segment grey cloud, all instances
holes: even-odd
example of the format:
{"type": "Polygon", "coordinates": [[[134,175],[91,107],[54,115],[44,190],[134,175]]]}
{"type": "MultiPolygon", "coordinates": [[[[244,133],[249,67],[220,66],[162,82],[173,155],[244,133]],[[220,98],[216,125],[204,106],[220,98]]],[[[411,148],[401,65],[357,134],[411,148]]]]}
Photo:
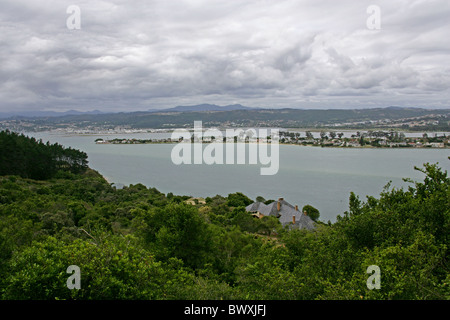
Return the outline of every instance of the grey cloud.
{"type": "Polygon", "coordinates": [[[350,69],[355,67],[355,65],[351,58],[338,53],[333,47],[326,49],[326,53],[328,54],[330,58],[330,62],[334,64],[338,67],[342,69],[344,72],[350,69]]]}
{"type": "Polygon", "coordinates": [[[193,103],[239,103],[252,106],[327,107],[353,107],[381,105],[406,105],[417,102],[430,106],[445,106],[450,99],[449,84],[450,44],[445,41],[450,24],[447,19],[450,9],[448,1],[377,1],[381,7],[382,29],[373,31],[365,27],[367,2],[321,0],[285,1],[205,1],[187,0],[161,1],[76,1],[81,8],[82,30],[67,30],[65,23],[68,16],[65,9],[74,2],[50,0],[40,2],[3,0],[0,20],[0,111],[35,108],[48,109],[74,109],[87,110],[102,107],[105,111],[134,110],[193,103]]]}

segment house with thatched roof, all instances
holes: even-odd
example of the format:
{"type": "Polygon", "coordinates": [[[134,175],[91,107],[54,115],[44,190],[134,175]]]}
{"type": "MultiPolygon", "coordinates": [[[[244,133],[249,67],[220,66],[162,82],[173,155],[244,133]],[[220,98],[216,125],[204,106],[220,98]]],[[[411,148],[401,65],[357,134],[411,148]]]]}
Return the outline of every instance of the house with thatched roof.
{"type": "Polygon", "coordinates": [[[282,225],[284,226],[288,225],[290,229],[300,229],[315,230],[315,223],[307,214],[302,212],[298,210],[298,205],[294,206],[289,203],[282,198],[279,198],[278,201],[274,201],[268,204],[261,202],[255,202],[251,204],[246,207],[246,211],[250,213],[254,216],[258,218],[262,218],[264,216],[272,216],[277,217],[282,225]]]}

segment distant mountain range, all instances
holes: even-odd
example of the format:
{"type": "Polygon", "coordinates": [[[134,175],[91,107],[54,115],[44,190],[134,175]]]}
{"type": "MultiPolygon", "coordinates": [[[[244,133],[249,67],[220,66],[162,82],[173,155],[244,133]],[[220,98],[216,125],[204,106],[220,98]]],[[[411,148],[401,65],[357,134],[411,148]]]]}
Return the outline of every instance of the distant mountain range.
{"type": "Polygon", "coordinates": [[[64,112],[50,111],[36,111],[14,112],[0,112],[0,119],[4,119],[14,117],[36,118],[45,117],[56,117],[72,115],[82,115],[86,114],[87,115],[91,115],[104,114],[104,112],[97,110],[90,111],[86,112],[83,112],[75,110],[69,110],[64,112]]]}
{"type": "MultiPolygon", "coordinates": [[[[166,112],[193,112],[224,111],[247,110],[257,110],[260,108],[252,108],[244,106],[240,104],[235,104],[231,105],[221,106],[213,104],[197,104],[199,105],[183,106],[178,106],[170,108],[164,109],[153,109],[141,112],[157,113],[166,112]]],[[[47,117],[58,117],[72,115],[91,115],[106,114],[117,113],[115,112],[104,112],[97,110],[89,111],[85,112],[74,110],[70,110],[65,112],[49,111],[37,111],[15,112],[0,112],[0,119],[4,119],[14,117],[36,118],[47,117]]],[[[127,113],[125,112],[119,112],[122,113],[127,113]]]]}
{"type": "Polygon", "coordinates": [[[154,128],[189,128],[197,121],[202,121],[204,127],[254,127],[301,128],[334,128],[370,129],[393,127],[415,130],[433,130],[450,131],[450,109],[435,109],[391,107],[382,108],[352,109],[303,109],[285,108],[281,109],[253,108],[246,107],[239,104],[220,106],[212,104],[200,104],[191,106],[181,106],[165,109],[143,111],[108,113],[93,111],[85,113],[76,111],[70,111],[63,113],[52,112],[46,113],[28,113],[17,122],[17,118],[3,119],[0,123],[0,128],[5,128],[17,130],[32,130],[41,131],[64,128],[98,130],[114,130],[118,128],[141,129],[154,128]]]}
{"type": "MultiPolygon", "coordinates": [[[[289,108],[275,109],[252,107],[244,106],[240,104],[235,104],[222,106],[214,104],[196,104],[198,105],[183,106],[179,106],[163,109],[152,109],[145,111],[138,111],[104,112],[99,110],[87,111],[86,112],[75,110],[70,110],[62,112],[52,111],[42,111],[8,112],[0,112],[0,119],[15,118],[43,118],[58,117],[73,116],[96,115],[130,114],[141,114],[164,113],[202,112],[218,112],[241,111],[279,110],[284,110],[285,111],[289,110],[316,111],[321,112],[327,110],[315,109],[307,109],[289,108]]],[[[390,106],[385,108],[375,108],[375,110],[397,111],[416,110],[432,111],[430,110],[419,108],[390,106]]],[[[363,109],[339,109],[340,111],[349,110],[365,110],[363,109]]],[[[329,109],[330,113],[338,109],[329,109]]]]}
{"type": "Polygon", "coordinates": [[[198,104],[200,105],[184,106],[179,106],[171,108],[165,109],[153,110],[149,110],[149,112],[196,112],[219,111],[225,111],[246,110],[255,110],[258,108],[252,108],[244,106],[240,104],[235,104],[231,105],[221,106],[213,104],[198,104]]]}

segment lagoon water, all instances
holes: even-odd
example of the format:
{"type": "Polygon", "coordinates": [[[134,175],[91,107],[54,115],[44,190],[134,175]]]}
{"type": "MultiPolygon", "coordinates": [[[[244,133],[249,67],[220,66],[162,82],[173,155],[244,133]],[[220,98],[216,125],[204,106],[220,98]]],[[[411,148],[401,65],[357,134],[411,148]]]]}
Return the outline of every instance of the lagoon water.
{"type": "Polygon", "coordinates": [[[417,181],[422,181],[424,176],[420,171],[414,170],[414,166],[422,167],[423,163],[438,163],[445,170],[450,171],[450,149],[376,149],[307,147],[291,145],[279,145],[280,160],[278,174],[270,176],[260,175],[261,164],[253,165],[202,164],[198,165],[174,165],[171,159],[171,151],[175,144],[148,144],[126,145],[95,144],[95,139],[130,138],[144,139],[170,137],[169,133],[133,134],[69,135],[45,132],[26,134],[53,143],[57,142],[65,146],[80,149],[88,154],[89,166],[99,172],[112,183],[128,185],[141,183],[149,187],[156,187],[160,192],[199,197],[213,196],[217,194],[225,196],[230,193],[241,192],[253,199],[260,195],[267,199],[277,199],[281,197],[292,204],[300,207],[309,204],[320,210],[320,221],[336,221],[337,215],[342,215],[348,208],[348,199],[351,191],[355,192],[363,201],[367,195],[378,197],[384,186],[391,180],[394,187],[406,187],[410,185],[401,178],[411,178],[417,181]]]}

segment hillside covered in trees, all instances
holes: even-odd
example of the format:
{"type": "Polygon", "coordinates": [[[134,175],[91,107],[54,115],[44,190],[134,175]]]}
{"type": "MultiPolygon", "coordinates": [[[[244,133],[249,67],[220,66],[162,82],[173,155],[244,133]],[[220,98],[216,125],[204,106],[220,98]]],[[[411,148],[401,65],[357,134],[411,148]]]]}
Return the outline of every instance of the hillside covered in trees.
{"type": "Polygon", "coordinates": [[[55,176],[60,170],[75,173],[80,173],[87,169],[87,154],[78,150],[70,148],[66,148],[58,144],[53,144],[47,143],[12,132],[6,131],[0,131],[0,175],[16,175],[27,178],[42,180],[48,179],[55,176]]]}
{"type": "Polygon", "coordinates": [[[255,219],[243,209],[253,200],[240,193],[207,198],[205,204],[187,204],[188,196],[166,194],[140,184],[115,189],[101,175],[87,167],[87,160],[84,153],[44,143],[10,133],[2,133],[0,141],[1,154],[0,173],[0,298],[4,300],[19,299],[151,299],[159,300],[232,299],[272,300],[279,299],[433,299],[446,300],[450,298],[449,240],[450,234],[450,178],[435,164],[423,164],[424,181],[412,182],[407,190],[388,187],[376,198],[361,199],[350,193],[348,212],[341,213],[335,224],[319,223],[315,231],[283,229],[276,218],[255,219]],[[65,283],[70,275],[65,272],[71,264],[81,269],[81,288],[70,290],[65,283]],[[370,290],[367,286],[367,267],[377,265],[381,273],[381,288],[370,290]]]}

